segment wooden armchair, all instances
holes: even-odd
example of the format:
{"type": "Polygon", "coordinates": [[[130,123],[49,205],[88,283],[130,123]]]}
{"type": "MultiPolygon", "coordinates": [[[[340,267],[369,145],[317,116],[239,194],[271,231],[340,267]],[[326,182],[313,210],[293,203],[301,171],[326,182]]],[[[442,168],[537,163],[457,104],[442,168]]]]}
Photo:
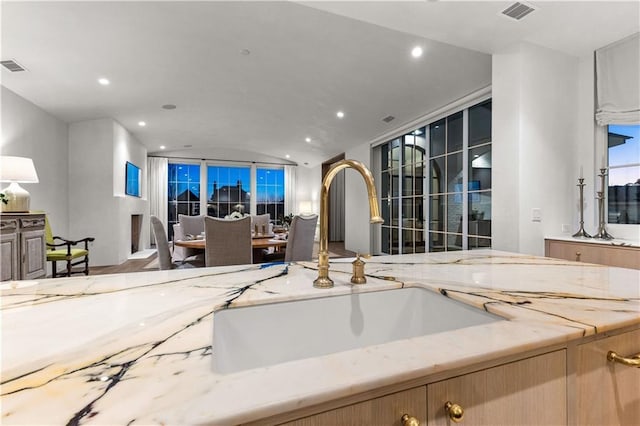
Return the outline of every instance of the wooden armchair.
{"type": "Polygon", "coordinates": [[[47,261],[52,262],[52,277],[64,276],[68,277],[75,273],[83,273],[88,276],[89,270],[89,250],[88,243],[96,240],[92,236],[75,241],[70,240],[57,236],[53,236],[49,222],[47,217],[45,217],[45,233],[47,252],[47,261]],[[58,261],[66,262],[66,271],[58,275],[57,266],[58,261]],[[84,264],[84,268],[76,268],[74,271],[73,266],[84,264]],[[83,243],[85,248],[72,248],[83,243]]]}

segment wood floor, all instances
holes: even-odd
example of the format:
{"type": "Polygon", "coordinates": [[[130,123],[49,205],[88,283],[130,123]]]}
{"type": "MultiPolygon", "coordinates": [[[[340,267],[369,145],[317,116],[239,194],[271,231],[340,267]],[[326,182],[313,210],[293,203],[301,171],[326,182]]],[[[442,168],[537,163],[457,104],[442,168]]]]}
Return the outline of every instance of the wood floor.
{"type": "MultiPolygon", "coordinates": [[[[154,254],[149,257],[144,259],[131,259],[119,265],[107,266],[99,266],[90,267],[89,275],[115,274],[118,273],[127,273],[147,271],[151,270],[145,267],[155,261],[157,255],[154,254]]],[[[354,257],[356,253],[344,249],[344,242],[329,242],[329,251],[332,255],[332,257],[354,257]]],[[[314,259],[317,259],[318,243],[316,243],[314,249],[314,259]]]]}

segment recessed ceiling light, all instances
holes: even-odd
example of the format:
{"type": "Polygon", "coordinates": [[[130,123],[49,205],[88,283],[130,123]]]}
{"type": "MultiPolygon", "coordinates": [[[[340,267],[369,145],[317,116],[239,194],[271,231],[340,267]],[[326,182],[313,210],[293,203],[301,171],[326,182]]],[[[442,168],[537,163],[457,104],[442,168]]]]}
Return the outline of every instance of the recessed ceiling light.
{"type": "Polygon", "coordinates": [[[422,47],[418,46],[416,46],[412,49],[411,54],[414,58],[422,57],[423,51],[422,47]]]}
{"type": "Polygon", "coordinates": [[[336,115],[339,118],[344,118],[344,112],[342,111],[338,111],[336,115]]]}
{"type": "Polygon", "coordinates": [[[308,143],[311,142],[311,138],[307,137],[306,139],[305,137],[305,141],[308,143]]]}
{"type": "Polygon", "coordinates": [[[106,78],[99,78],[98,81],[98,83],[105,86],[110,84],[110,81],[106,78]]]}
{"type": "Polygon", "coordinates": [[[160,148],[162,150],[164,150],[166,147],[163,145],[161,145],[160,148]]]}
{"type": "Polygon", "coordinates": [[[287,154],[284,156],[288,159],[291,157],[289,156],[291,155],[287,154]]]}
{"type": "Polygon", "coordinates": [[[176,105],[170,104],[164,104],[166,105],[162,105],[162,108],[166,110],[172,110],[177,108],[176,105]]]}
{"type": "Polygon", "coordinates": [[[142,121],[139,121],[138,124],[141,128],[142,127],[146,126],[146,122],[142,121]]]}

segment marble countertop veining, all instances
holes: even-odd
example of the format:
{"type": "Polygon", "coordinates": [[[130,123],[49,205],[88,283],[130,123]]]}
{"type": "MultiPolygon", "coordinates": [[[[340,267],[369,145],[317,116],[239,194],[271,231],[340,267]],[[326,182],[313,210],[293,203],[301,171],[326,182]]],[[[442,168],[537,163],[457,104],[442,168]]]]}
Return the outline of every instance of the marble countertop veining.
{"type": "Polygon", "coordinates": [[[315,263],[271,264],[150,272],[2,283],[0,287],[2,347],[0,405],[3,424],[230,424],[250,421],[475,363],[565,342],[604,331],[640,324],[640,271],[485,250],[376,257],[366,260],[367,285],[350,286],[351,260],[332,260],[330,275],[337,285],[327,291],[311,287],[317,271],[315,263]],[[508,318],[503,321],[300,360],[224,375],[214,373],[211,364],[216,351],[212,344],[214,310],[260,303],[403,287],[420,286],[508,318]]]}

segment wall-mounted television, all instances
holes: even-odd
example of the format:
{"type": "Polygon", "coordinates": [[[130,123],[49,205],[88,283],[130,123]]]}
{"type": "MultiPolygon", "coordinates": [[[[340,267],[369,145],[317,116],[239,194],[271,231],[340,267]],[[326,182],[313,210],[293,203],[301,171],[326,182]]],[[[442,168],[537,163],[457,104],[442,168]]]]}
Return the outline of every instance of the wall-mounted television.
{"type": "Polygon", "coordinates": [[[126,164],[126,177],[125,194],[132,196],[141,197],[141,169],[132,163],[127,161],[126,164]]]}

